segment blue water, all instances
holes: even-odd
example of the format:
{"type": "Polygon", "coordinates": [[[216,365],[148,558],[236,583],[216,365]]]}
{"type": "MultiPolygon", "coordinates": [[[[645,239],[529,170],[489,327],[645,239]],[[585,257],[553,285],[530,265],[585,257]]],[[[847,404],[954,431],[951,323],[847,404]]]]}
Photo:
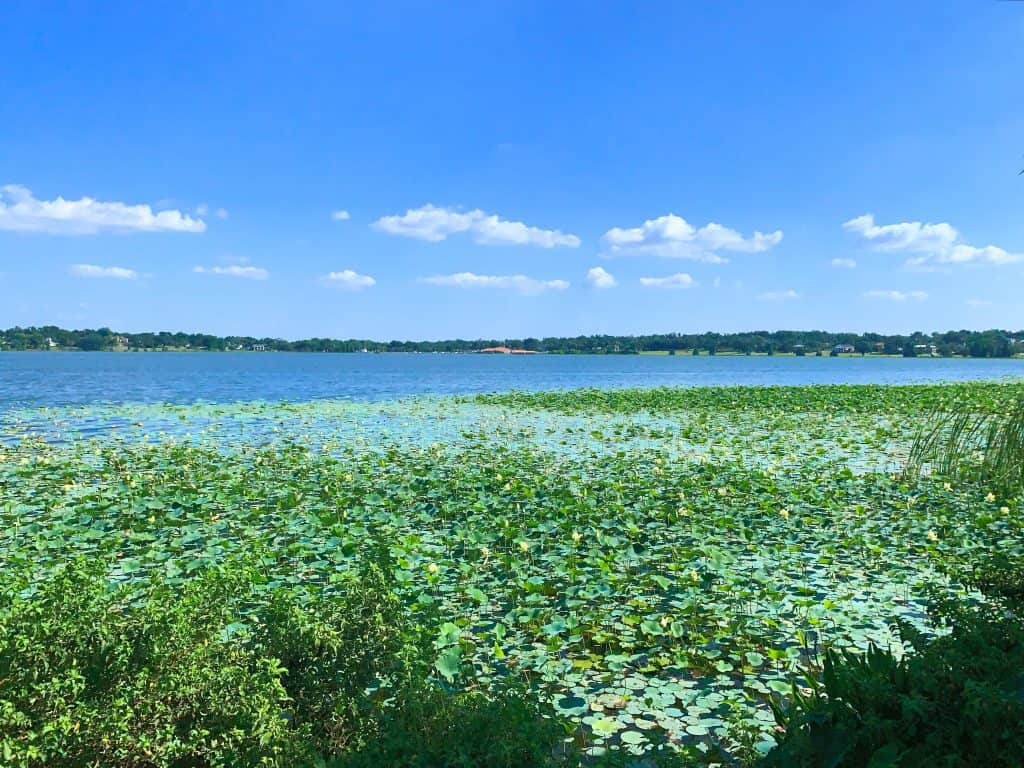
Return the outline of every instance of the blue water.
{"type": "Polygon", "coordinates": [[[258,400],[299,402],[320,399],[387,400],[422,394],[438,395],[512,390],[534,390],[586,387],[620,387],[858,383],[905,383],[951,380],[977,380],[1024,376],[1024,360],[945,359],[689,356],[515,356],[415,354],[224,353],[121,353],[27,352],[0,354],[0,410],[23,407],[82,405],[101,403],[156,403],[229,402],[258,400]]]}

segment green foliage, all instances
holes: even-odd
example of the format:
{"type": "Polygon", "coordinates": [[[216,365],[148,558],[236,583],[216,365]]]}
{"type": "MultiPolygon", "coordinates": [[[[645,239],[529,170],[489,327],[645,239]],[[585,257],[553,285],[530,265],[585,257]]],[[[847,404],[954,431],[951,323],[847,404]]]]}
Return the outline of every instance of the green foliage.
{"type": "Polygon", "coordinates": [[[935,638],[904,624],[901,628],[909,653],[901,656],[871,646],[866,653],[828,650],[820,679],[810,676],[810,689],[802,692],[794,683],[788,703],[775,706],[776,719],[786,734],[762,765],[766,768],[792,766],[849,768],[895,766],[905,768],[991,766],[1019,767],[1024,750],[1024,622],[1020,617],[1020,569],[1003,562],[977,568],[974,583],[989,588],[997,602],[980,606],[946,598],[936,603],[937,619],[951,628],[949,633],[935,638]]]}
{"type": "MultiPolygon", "coordinates": [[[[282,712],[259,727],[279,752],[343,760],[411,743],[432,759],[461,761],[477,741],[451,744],[451,723],[477,718],[481,732],[507,733],[488,717],[522,721],[490,754],[496,761],[556,730],[529,718],[530,707],[503,692],[512,679],[536,693],[542,718],[572,721],[575,746],[611,761],[636,759],[666,743],[688,760],[749,761],[771,746],[773,720],[766,701],[788,686],[793,671],[822,664],[824,650],[890,644],[893,615],[923,625],[923,582],[994,554],[1024,555],[1024,521],[1018,501],[968,484],[949,488],[927,476],[907,480],[896,472],[917,429],[936,406],[957,398],[994,412],[1020,393],[1020,384],[904,387],[733,388],[544,394],[411,402],[106,406],[16,413],[0,453],[0,573],[16,599],[32,603],[51,574],[78,559],[107,563],[101,592],[121,617],[157,628],[189,598],[198,615],[176,617],[169,628],[189,665],[213,681],[228,668],[271,664],[241,710],[226,709],[222,719],[282,712]],[[209,580],[232,578],[248,573],[222,597],[187,597],[209,580]],[[418,720],[400,708],[436,695],[438,687],[455,693],[418,720]],[[390,565],[368,570],[376,542],[387,548],[390,565]],[[422,728],[420,741],[387,735],[422,728]],[[96,440],[77,432],[107,427],[96,440]],[[374,679],[358,677],[368,664],[374,679]]],[[[117,711],[104,699],[77,696],[61,698],[76,713],[117,711]]],[[[152,731],[133,703],[120,744],[152,731]]],[[[238,703],[218,696],[227,683],[202,698],[203,713],[238,703]]],[[[131,666],[117,687],[146,694],[131,666]]],[[[229,725],[208,739],[227,746],[237,731],[229,725]]],[[[940,593],[961,595],[962,580],[941,580],[940,593]]],[[[74,608],[99,628],[105,612],[74,608]]],[[[50,721],[45,711],[29,723],[34,732],[50,721]]],[[[58,697],[35,697],[32,706],[52,706],[58,697]]]]}
{"type": "Polygon", "coordinates": [[[514,392],[476,395],[466,399],[474,402],[524,409],[541,409],[565,413],[672,413],[700,411],[782,411],[794,413],[821,412],[843,414],[853,413],[892,414],[915,417],[940,409],[967,408],[974,414],[1001,414],[1024,395],[1024,387],[1019,383],[983,383],[973,382],[936,385],[833,385],[760,387],[742,386],[675,388],[664,387],[602,390],[588,388],[564,391],[514,392]]]}
{"type": "Polygon", "coordinates": [[[956,403],[955,407],[937,412],[931,422],[921,430],[912,447],[908,469],[913,476],[928,468],[944,477],[960,481],[977,481],[1005,494],[1024,493],[1024,398],[1017,398],[1006,403],[997,411],[979,411],[964,403],[956,403]]]}
{"type": "Polygon", "coordinates": [[[395,706],[384,709],[375,721],[373,738],[367,739],[361,747],[337,762],[337,768],[378,768],[382,766],[417,768],[443,768],[461,766],[480,768],[541,768],[551,766],[568,766],[576,762],[575,752],[561,744],[568,735],[565,723],[554,718],[550,708],[541,704],[536,695],[521,688],[508,688],[493,696],[486,696],[479,691],[451,694],[429,685],[414,685],[400,691],[401,701],[395,706]]]}
{"type": "Polygon", "coordinates": [[[997,552],[974,564],[972,570],[964,575],[966,581],[993,600],[1003,604],[1006,609],[1017,615],[1024,613],[1024,568],[1020,568],[1020,560],[1009,556],[1004,552],[997,552]]]}
{"type": "Polygon", "coordinates": [[[0,329],[0,349],[48,349],[50,339],[58,348],[103,349],[113,347],[119,337],[127,348],[135,350],[251,350],[317,352],[473,352],[487,347],[502,346],[559,354],[636,354],[642,352],[672,353],[689,351],[693,354],[759,354],[794,353],[801,356],[833,350],[836,346],[853,347],[858,354],[916,355],[915,346],[934,347],[942,356],[1005,357],[1024,351],[1019,340],[1024,331],[1014,333],[1002,330],[937,332],[929,335],[916,333],[909,336],[815,331],[759,331],[725,334],[718,333],[686,334],[673,333],[632,336],[599,335],[567,337],[425,341],[389,341],[315,338],[291,341],[281,339],[240,336],[221,337],[199,333],[148,332],[116,335],[109,329],[87,330],[67,330],[54,326],[0,329]]]}
{"type": "Polygon", "coordinates": [[[431,685],[422,674],[429,663],[418,633],[393,595],[386,570],[376,563],[334,580],[331,590],[312,596],[278,587],[268,589],[253,567],[229,566],[208,570],[178,591],[156,582],[110,590],[98,565],[77,564],[50,574],[42,583],[21,577],[0,598],[0,752],[5,766],[285,766],[323,764],[350,765],[548,765],[546,761],[525,762],[526,756],[552,755],[565,733],[563,724],[543,715],[539,704],[521,693],[485,697],[481,694],[452,695],[431,685]],[[395,757],[384,762],[364,763],[368,755],[395,757]],[[426,762],[413,759],[417,754],[434,756],[426,762]]]}
{"type": "Polygon", "coordinates": [[[123,765],[151,766],[260,764],[262,758],[299,760],[305,751],[288,736],[287,694],[280,680],[283,670],[273,658],[259,656],[238,642],[222,641],[221,634],[233,624],[228,600],[237,591],[238,577],[224,571],[213,572],[182,589],[180,595],[156,585],[150,597],[140,600],[128,589],[108,591],[96,567],[76,567],[52,574],[42,584],[22,580],[5,591],[0,609],[0,749],[6,766],[123,765]]]}

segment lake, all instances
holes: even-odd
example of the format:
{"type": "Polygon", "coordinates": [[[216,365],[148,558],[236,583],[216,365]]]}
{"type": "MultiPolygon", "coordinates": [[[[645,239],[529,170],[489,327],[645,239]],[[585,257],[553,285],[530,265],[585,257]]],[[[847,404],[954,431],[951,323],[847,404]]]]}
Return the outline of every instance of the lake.
{"type": "Polygon", "coordinates": [[[39,406],[67,406],[106,403],[173,403],[254,401],[305,401],[321,399],[388,400],[417,395],[441,395],[513,390],[540,390],[586,387],[610,388],[668,386],[829,384],[834,383],[906,383],[963,380],[986,380],[1024,376],[1024,359],[914,359],[871,357],[621,356],[382,354],[265,353],[148,353],[0,352],[0,410],[39,406]]]}

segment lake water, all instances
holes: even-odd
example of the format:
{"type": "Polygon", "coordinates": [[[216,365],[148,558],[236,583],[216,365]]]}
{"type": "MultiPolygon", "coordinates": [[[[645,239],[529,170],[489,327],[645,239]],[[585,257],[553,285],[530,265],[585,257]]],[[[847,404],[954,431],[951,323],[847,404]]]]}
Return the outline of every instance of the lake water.
{"type": "Polygon", "coordinates": [[[259,353],[24,353],[0,353],[0,410],[40,406],[68,406],[107,403],[170,403],[258,401],[305,401],[321,399],[388,400],[417,395],[441,395],[513,390],[671,386],[824,384],[833,383],[903,383],[1024,377],[1024,360],[789,357],[701,356],[620,356],[380,354],[259,353]]]}

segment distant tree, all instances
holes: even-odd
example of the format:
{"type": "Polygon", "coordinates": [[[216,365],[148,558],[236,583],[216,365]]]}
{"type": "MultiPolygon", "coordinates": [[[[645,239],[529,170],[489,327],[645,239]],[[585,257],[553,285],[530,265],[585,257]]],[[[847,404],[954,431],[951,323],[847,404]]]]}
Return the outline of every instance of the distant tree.
{"type": "Polygon", "coordinates": [[[83,336],[78,340],[77,345],[80,350],[87,351],[99,351],[104,349],[109,343],[109,337],[106,337],[96,332],[91,332],[83,336]]]}

